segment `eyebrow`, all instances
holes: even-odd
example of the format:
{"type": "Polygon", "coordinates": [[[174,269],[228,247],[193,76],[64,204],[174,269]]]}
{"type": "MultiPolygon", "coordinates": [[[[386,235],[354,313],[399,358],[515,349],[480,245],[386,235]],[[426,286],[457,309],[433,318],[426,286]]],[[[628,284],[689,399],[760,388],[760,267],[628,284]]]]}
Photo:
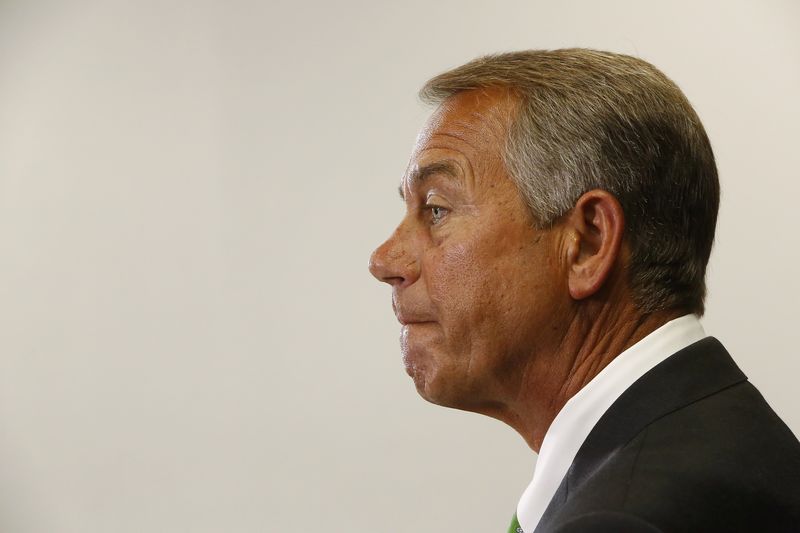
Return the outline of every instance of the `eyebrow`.
{"type": "MultiPolygon", "coordinates": [[[[430,176],[438,174],[445,174],[452,178],[459,178],[460,176],[458,165],[454,161],[448,160],[439,161],[413,169],[407,176],[407,181],[411,183],[422,183],[430,176]]],[[[401,199],[405,200],[402,182],[398,189],[399,194],[401,199]]]]}

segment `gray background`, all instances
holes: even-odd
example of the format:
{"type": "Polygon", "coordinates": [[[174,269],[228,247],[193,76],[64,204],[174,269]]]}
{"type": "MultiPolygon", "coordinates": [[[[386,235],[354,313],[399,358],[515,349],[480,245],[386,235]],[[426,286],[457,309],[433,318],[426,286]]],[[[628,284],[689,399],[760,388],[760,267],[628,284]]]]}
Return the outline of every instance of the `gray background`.
{"type": "Polygon", "coordinates": [[[796,218],[800,161],[800,4],[793,1],[432,2],[64,1],[0,0],[0,529],[4,532],[475,532],[504,531],[536,459],[513,431],[490,419],[431,406],[419,399],[402,369],[388,288],[372,280],[366,269],[369,252],[393,229],[403,210],[395,192],[417,130],[428,113],[414,95],[426,78],[480,54],[513,49],[588,46],[639,55],[660,67],[684,89],[706,125],[718,158],[724,194],[716,248],[712,260],[706,330],[719,337],[795,432],[800,430],[797,300],[800,296],[796,218]]]}

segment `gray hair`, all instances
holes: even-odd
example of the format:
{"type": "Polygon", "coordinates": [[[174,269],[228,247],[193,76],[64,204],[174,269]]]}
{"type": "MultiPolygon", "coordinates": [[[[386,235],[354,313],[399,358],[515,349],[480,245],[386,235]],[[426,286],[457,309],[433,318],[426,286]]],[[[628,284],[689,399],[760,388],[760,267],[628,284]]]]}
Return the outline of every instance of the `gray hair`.
{"type": "Polygon", "coordinates": [[[435,105],[462,91],[494,87],[509,88],[519,104],[510,124],[503,158],[508,171],[528,205],[538,226],[547,228],[570,210],[583,193],[596,188],[608,191],[619,200],[626,218],[625,236],[631,251],[629,282],[637,306],[645,313],[668,309],[700,314],[704,313],[705,273],[713,242],[719,202],[719,183],[712,149],[701,122],[685,96],[673,82],[651,64],[630,56],[584,49],[567,49],[548,51],[524,51],[484,56],[430,79],[419,92],[421,100],[435,105]]]}

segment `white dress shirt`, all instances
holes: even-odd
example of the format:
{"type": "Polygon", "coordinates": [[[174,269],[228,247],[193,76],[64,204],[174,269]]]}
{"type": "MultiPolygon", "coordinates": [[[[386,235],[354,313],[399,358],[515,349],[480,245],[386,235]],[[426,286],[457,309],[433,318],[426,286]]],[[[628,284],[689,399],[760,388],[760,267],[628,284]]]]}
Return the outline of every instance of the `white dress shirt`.
{"type": "Polygon", "coordinates": [[[544,512],[583,443],[597,422],[623,392],[648,371],[674,353],[706,337],[697,315],[685,315],[663,325],[620,354],[564,405],[550,426],[544,438],[537,461],[532,481],[524,492],[517,506],[517,517],[520,525],[525,533],[533,533],[544,512]]]}

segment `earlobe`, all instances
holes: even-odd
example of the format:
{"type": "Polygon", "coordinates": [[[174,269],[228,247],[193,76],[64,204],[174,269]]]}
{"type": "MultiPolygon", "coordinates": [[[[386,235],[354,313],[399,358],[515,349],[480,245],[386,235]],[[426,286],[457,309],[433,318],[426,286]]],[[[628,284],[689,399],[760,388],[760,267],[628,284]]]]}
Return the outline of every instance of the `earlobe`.
{"type": "Polygon", "coordinates": [[[579,198],[566,220],[572,236],[568,237],[573,240],[567,246],[567,259],[569,263],[569,289],[571,297],[576,300],[582,300],[595,294],[605,285],[619,261],[624,233],[624,213],[617,199],[609,192],[602,190],[593,190],[586,193],[579,198]]]}

